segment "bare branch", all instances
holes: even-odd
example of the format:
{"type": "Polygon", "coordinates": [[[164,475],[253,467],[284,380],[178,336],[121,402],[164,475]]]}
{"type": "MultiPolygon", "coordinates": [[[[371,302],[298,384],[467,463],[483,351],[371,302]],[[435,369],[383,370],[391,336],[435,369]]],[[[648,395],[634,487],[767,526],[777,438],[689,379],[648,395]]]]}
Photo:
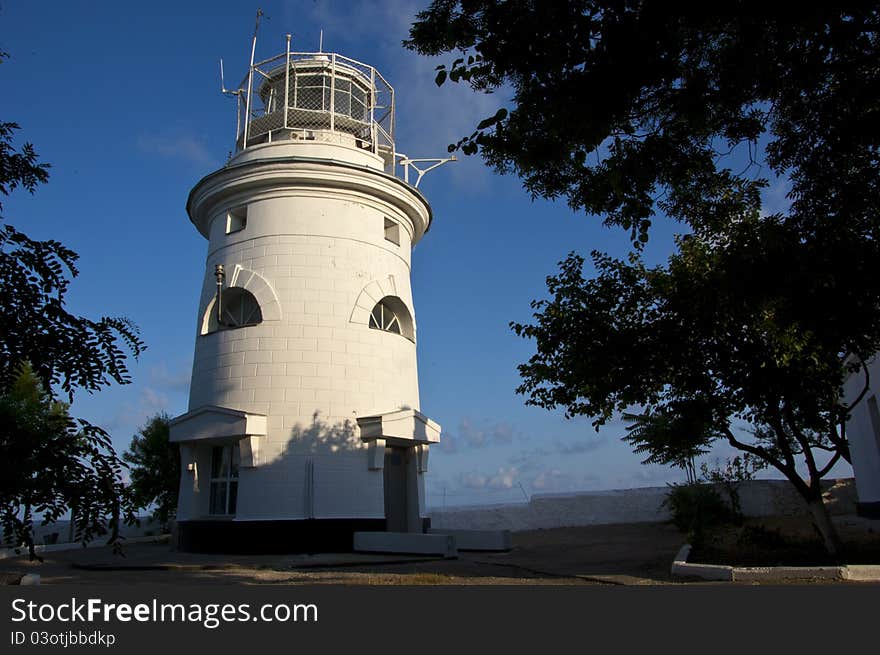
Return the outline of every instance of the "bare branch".
{"type": "Polygon", "coordinates": [[[785,420],[795,439],[801,447],[805,461],[807,465],[812,483],[821,477],[818,472],[816,463],[809,440],[798,427],[790,402],[786,399],[783,404],[785,420]]]}
{"type": "Polygon", "coordinates": [[[818,473],[818,477],[820,478],[827,474],[830,470],[837,462],[841,458],[841,454],[838,450],[832,457],[826,465],[818,473]]]}
{"type": "Polygon", "coordinates": [[[848,413],[863,399],[869,390],[870,386],[870,376],[868,367],[860,357],[859,361],[864,372],[865,379],[862,391],[860,393],[857,397],[849,406],[843,405],[843,409],[848,413]]]}
{"type": "Polygon", "coordinates": [[[753,446],[740,441],[735,437],[733,433],[729,428],[725,428],[724,432],[730,445],[738,449],[752,454],[766,461],[782,472],[785,472],[786,466],[776,458],[768,451],[762,447],[758,446],[753,446]]]}
{"type": "Polygon", "coordinates": [[[795,470],[796,466],[791,448],[787,440],[781,418],[778,414],[778,409],[774,408],[771,412],[771,426],[776,434],[776,442],[785,459],[786,464],[789,469],[795,470]]]}

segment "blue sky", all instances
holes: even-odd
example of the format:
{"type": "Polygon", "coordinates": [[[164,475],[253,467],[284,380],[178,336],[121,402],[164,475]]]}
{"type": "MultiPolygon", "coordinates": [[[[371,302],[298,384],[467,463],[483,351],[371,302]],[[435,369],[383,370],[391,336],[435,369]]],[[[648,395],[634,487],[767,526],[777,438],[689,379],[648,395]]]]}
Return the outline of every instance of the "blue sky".
{"type": "MultiPolygon", "coordinates": [[[[33,142],[43,160],[52,164],[50,181],[33,196],[19,193],[5,200],[5,218],[33,237],[57,239],[81,254],[80,273],[69,294],[72,310],[89,316],[124,315],[138,323],[149,349],[131,366],[133,384],[76,397],[74,412],[108,428],[121,451],[147,417],[161,410],[173,415],[185,412],[206,244],[185,215],[186,194],[201,177],[223,165],[233,144],[235,104],[220,94],[218,60],[224,59],[227,87],[246,73],[257,3],[215,1],[128,3],[98,1],[45,3],[7,0],[0,2],[0,48],[11,55],[0,67],[3,102],[0,120],[19,122],[21,139],[33,142]]],[[[544,280],[569,251],[598,249],[622,256],[630,248],[626,233],[603,228],[598,219],[571,212],[565,204],[531,200],[516,178],[496,176],[476,157],[464,157],[427,175],[419,187],[434,207],[434,224],[413,254],[413,286],[419,330],[419,368],[422,411],[443,425],[443,442],[430,454],[429,505],[518,502],[535,493],[656,486],[682,478],[668,467],[644,467],[620,440],[624,426],[612,423],[596,434],[588,419],[565,420],[561,413],[526,407],[514,390],[519,381],[515,366],[531,356],[531,344],[514,336],[507,323],[530,318],[529,300],[546,295],[544,280]]],[[[397,91],[397,149],[413,157],[445,156],[447,144],[471,132],[475,124],[504,104],[504,93],[480,96],[451,83],[437,88],[432,77],[437,62],[404,50],[400,44],[423,1],[263,0],[257,59],[283,52],[286,32],[293,35],[293,50],[317,51],[320,29],[324,30],[324,48],[376,66],[397,91]]],[[[646,258],[658,263],[668,254],[675,225],[660,223],[653,232],[646,258]]],[[[769,208],[784,201],[784,185],[773,186],[766,195],[769,208]]],[[[708,459],[725,458],[732,453],[722,446],[708,459]]],[[[851,476],[849,467],[837,467],[839,476],[851,476]]]]}

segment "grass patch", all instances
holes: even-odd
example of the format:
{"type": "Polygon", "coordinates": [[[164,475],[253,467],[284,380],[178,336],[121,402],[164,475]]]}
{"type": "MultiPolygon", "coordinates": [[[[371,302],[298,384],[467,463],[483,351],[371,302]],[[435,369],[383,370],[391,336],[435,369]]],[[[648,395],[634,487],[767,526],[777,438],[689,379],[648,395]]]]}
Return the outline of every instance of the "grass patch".
{"type": "Polygon", "coordinates": [[[435,573],[416,573],[412,574],[401,575],[399,579],[399,584],[414,585],[443,585],[452,584],[456,581],[453,576],[435,573]]]}
{"type": "Polygon", "coordinates": [[[844,551],[841,558],[835,559],[828,556],[809,520],[804,518],[763,518],[759,519],[748,519],[738,526],[728,525],[715,528],[707,533],[701,543],[695,544],[688,559],[691,563],[718,564],[737,566],[817,566],[848,564],[880,564],[880,533],[870,527],[858,526],[839,526],[839,533],[844,544],[844,551]]]}

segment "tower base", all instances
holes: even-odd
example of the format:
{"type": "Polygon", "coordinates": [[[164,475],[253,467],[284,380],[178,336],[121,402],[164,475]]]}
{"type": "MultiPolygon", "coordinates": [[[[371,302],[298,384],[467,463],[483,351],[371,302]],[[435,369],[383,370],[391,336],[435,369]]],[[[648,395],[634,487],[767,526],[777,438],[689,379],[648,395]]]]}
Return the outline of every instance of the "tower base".
{"type": "Polygon", "coordinates": [[[880,519],[880,501],[876,501],[872,502],[856,502],[856,512],[858,516],[871,519],[880,519]]]}
{"type": "MultiPolygon", "coordinates": [[[[306,519],[302,520],[256,521],[194,520],[178,522],[176,545],[179,550],[185,552],[237,554],[279,554],[337,552],[352,552],[354,547],[353,536],[355,532],[373,532],[386,530],[386,519],[306,519]]],[[[423,519],[426,524],[430,519],[423,519]]]]}

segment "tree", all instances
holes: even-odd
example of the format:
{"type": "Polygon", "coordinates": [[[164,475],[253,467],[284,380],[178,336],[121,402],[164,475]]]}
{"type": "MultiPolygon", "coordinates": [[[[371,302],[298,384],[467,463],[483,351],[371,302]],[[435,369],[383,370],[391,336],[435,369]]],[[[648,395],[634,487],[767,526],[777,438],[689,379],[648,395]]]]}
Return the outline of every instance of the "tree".
{"type": "MultiPolygon", "coordinates": [[[[70,313],[65,304],[71,278],[76,277],[76,253],[56,241],[35,241],[6,222],[0,203],[0,220],[5,223],[0,230],[0,386],[4,415],[0,459],[4,464],[0,506],[5,540],[26,543],[33,559],[33,521],[38,513],[45,524],[60,517],[68,507],[75,507],[75,538],[84,542],[109,531],[109,543],[116,543],[120,521],[134,521],[133,509],[123,490],[120,462],[105,431],[82,419],[71,419],[55,400],[56,389],[61,391],[71,403],[77,390],[95,391],[114,382],[124,385],[130,381],[126,364],[128,353],[136,358],[145,347],[134,324],[125,318],[103,317],[96,321],[70,313]]],[[[33,193],[38,185],[48,180],[48,164],[40,163],[33,147],[26,143],[17,151],[12,140],[18,124],[0,122],[0,193],[6,196],[19,187],[33,193]]]]}
{"type": "Polygon", "coordinates": [[[851,407],[841,401],[842,380],[849,374],[868,376],[864,361],[880,347],[880,246],[877,100],[880,89],[878,7],[853,3],[791,14],[764,3],[736,2],[718,14],[662,2],[435,0],[413,25],[407,46],[424,54],[464,53],[450,65],[438,67],[437,82],[466,81],[478,92],[510,87],[513,101],[451,148],[480,153],[497,171],[517,173],[534,197],[565,198],[571,206],[629,231],[634,248],[625,261],[592,252],[593,278],[584,277],[585,260],[573,252],[547,282],[551,299],[535,302],[533,324],[511,324],[516,334],[536,340],[536,354],[519,368],[528,403],[594,417],[597,428],[616,413],[641,405],[652,416],[691,424],[695,444],[720,438],[778,469],[802,494],[829,553],[839,553],[839,540],[822,501],[820,480],[839,459],[850,460],[844,427],[851,407]],[[648,268],[641,257],[653,222],[664,217],[680,223],[682,232],[666,265],[648,268]],[[789,185],[787,209],[773,213],[762,211],[761,194],[771,176],[789,185]],[[740,422],[751,426],[748,437],[732,427],[740,422]]]}
{"type": "Polygon", "coordinates": [[[630,444],[636,454],[648,454],[641,464],[651,464],[670,465],[682,469],[686,475],[687,483],[692,484],[697,482],[695,459],[709,451],[709,444],[720,435],[704,432],[707,423],[704,414],[706,407],[701,403],[678,403],[674,411],[656,412],[647,411],[640,414],[624,412],[621,417],[629,423],[626,434],[622,439],[630,444]]]}
{"type": "Polygon", "coordinates": [[[65,515],[70,507],[75,507],[74,528],[77,538],[86,541],[95,536],[109,533],[114,544],[121,521],[134,522],[133,508],[126,495],[121,476],[123,465],[116,456],[106,433],[86,421],[70,418],[67,404],[53,400],[27,362],[19,366],[11,388],[0,393],[0,495],[0,518],[5,542],[26,545],[31,559],[35,558],[33,524],[38,513],[43,524],[53,523],[65,515]]]}
{"type": "MultiPolygon", "coordinates": [[[[96,321],[70,313],[65,306],[65,297],[72,278],[79,274],[76,268],[77,254],[55,240],[35,241],[6,222],[0,230],[0,366],[0,389],[9,388],[21,363],[27,360],[48,390],[58,385],[71,402],[77,387],[93,392],[114,381],[123,385],[130,381],[124,348],[137,357],[144,348],[136,327],[127,318],[103,317],[96,321]]],[[[18,186],[34,193],[37,185],[48,180],[48,165],[38,163],[32,144],[25,144],[20,153],[13,149],[12,138],[19,125],[12,123],[0,123],[0,193],[7,195],[18,186]]],[[[3,206],[0,202],[0,221],[7,221],[2,214],[3,206]]]]}
{"type": "Polygon", "coordinates": [[[164,529],[176,513],[180,478],[180,458],[178,445],[169,442],[169,417],[163,412],[150,418],[133,438],[129,450],[123,454],[123,460],[130,465],[131,490],[136,507],[143,509],[154,505],[153,517],[160,522],[164,529]]]}

